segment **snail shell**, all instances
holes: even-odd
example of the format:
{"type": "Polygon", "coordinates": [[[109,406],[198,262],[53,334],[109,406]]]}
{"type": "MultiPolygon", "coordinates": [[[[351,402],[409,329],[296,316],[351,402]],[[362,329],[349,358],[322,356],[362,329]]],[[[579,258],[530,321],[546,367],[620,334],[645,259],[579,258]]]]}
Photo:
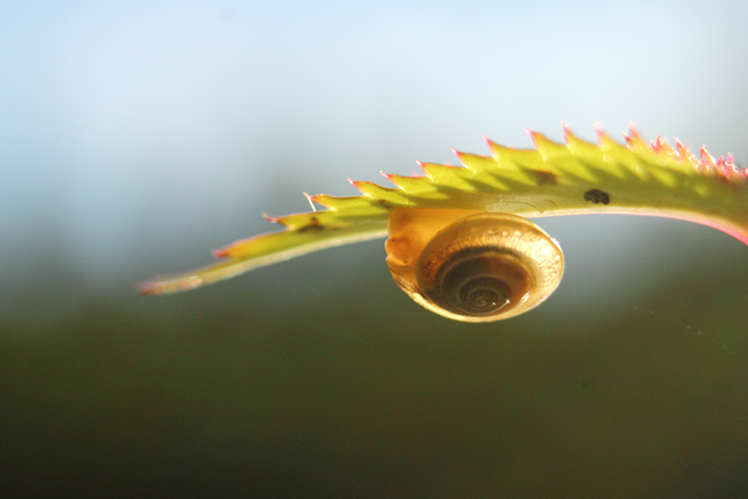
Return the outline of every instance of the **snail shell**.
{"type": "Polygon", "coordinates": [[[563,275],[563,255],[558,243],[531,221],[519,216],[505,213],[490,213],[466,210],[449,210],[410,208],[397,208],[390,216],[388,224],[389,237],[385,245],[388,256],[387,263],[395,282],[418,303],[428,309],[446,317],[467,322],[488,322],[516,316],[538,305],[556,289],[563,275]]]}

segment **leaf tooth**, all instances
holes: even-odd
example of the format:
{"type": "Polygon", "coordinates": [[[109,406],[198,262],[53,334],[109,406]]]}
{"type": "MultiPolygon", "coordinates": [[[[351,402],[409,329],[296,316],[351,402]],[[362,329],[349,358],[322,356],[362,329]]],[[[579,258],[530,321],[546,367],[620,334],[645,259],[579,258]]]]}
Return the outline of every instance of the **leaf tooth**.
{"type": "Polygon", "coordinates": [[[735,183],[745,183],[746,179],[748,179],[748,168],[739,168],[734,162],[732,154],[727,154],[724,159],[720,157],[717,162],[717,169],[728,181],[735,183]]]}
{"type": "Polygon", "coordinates": [[[599,148],[607,155],[612,155],[617,159],[625,158],[630,160],[635,156],[629,148],[612,139],[604,130],[601,124],[595,122],[594,128],[599,148]]]}
{"type": "Polygon", "coordinates": [[[526,128],[525,131],[530,137],[537,151],[545,162],[549,162],[555,159],[568,157],[570,153],[567,147],[562,144],[557,143],[550,140],[542,134],[526,128]]]}
{"type": "Polygon", "coordinates": [[[419,165],[430,181],[434,192],[448,190],[450,191],[459,190],[467,192],[474,191],[475,187],[470,181],[475,175],[473,172],[461,166],[445,165],[434,163],[419,163],[419,165]]]}
{"type": "Polygon", "coordinates": [[[734,169],[734,160],[732,154],[728,153],[726,156],[725,160],[728,165],[733,169],[734,169]]]}
{"type": "Polygon", "coordinates": [[[677,169],[687,174],[691,174],[694,170],[698,172],[698,167],[699,163],[681,142],[677,138],[673,139],[677,147],[673,148],[662,136],[658,136],[652,144],[651,149],[655,152],[658,159],[654,164],[673,169],[677,169]]]}
{"type": "Polygon", "coordinates": [[[229,258],[231,253],[227,250],[229,249],[228,245],[214,250],[211,251],[212,255],[216,258],[229,258]]]}
{"type": "Polygon", "coordinates": [[[679,157],[684,158],[685,158],[688,153],[687,149],[685,147],[680,140],[676,137],[675,136],[674,141],[676,145],[676,151],[679,157]]]}
{"type": "Polygon", "coordinates": [[[731,155],[728,155],[726,159],[721,156],[717,159],[716,165],[716,169],[724,178],[731,179],[736,172],[731,155]]]}
{"type": "Polygon", "coordinates": [[[723,156],[719,156],[716,162],[716,170],[723,175],[725,175],[725,164],[723,156]]]}
{"type": "Polygon", "coordinates": [[[420,193],[427,190],[433,190],[433,185],[431,181],[428,177],[420,176],[404,176],[393,174],[384,174],[387,179],[399,188],[405,193],[411,195],[420,193]]]}
{"type": "Polygon", "coordinates": [[[616,143],[605,133],[602,124],[598,123],[594,123],[593,126],[597,140],[598,140],[598,146],[603,150],[608,147],[616,143]]]}
{"type": "Polygon", "coordinates": [[[571,125],[568,122],[562,121],[562,131],[563,137],[565,142],[568,142],[568,136],[572,135],[571,129],[571,125]]]}
{"type": "Polygon", "coordinates": [[[396,197],[400,197],[401,193],[398,192],[398,188],[387,188],[372,182],[366,181],[357,181],[349,180],[350,183],[361,192],[363,196],[370,198],[381,199],[396,197]]]}
{"type": "Polygon", "coordinates": [[[472,186],[466,179],[472,176],[472,172],[466,168],[457,166],[429,163],[420,163],[419,165],[433,184],[456,189],[468,190],[472,190],[472,186]]]}
{"type": "Polygon", "coordinates": [[[360,186],[358,185],[363,182],[361,181],[355,181],[349,178],[346,178],[347,182],[355,188],[362,194],[364,194],[364,192],[360,186]]]}
{"type": "Polygon", "coordinates": [[[598,142],[600,146],[602,141],[601,138],[605,136],[604,128],[602,124],[598,122],[594,122],[596,123],[593,123],[593,128],[595,132],[598,142]]]}
{"type": "Polygon", "coordinates": [[[325,196],[323,195],[320,194],[316,195],[309,195],[309,197],[308,199],[312,202],[322,205],[318,200],[321,196],[325,196]]]}
{"type": "Polygon", "coordinates": [[[324,194],[319,194],[317,195],[311,196],[312,200],[316,203],[332,210],[337,210],[341,208],[345,208],[362,206],[366,206],[370,204],[368,201],[361,196],[348,196],[344,197],[332,196],[324,194]]]}
{"type": "MultiPolygon", "coordinates": [[[[299,214],[292,214],[290,215],[285,215],[277,217],[265,217],[269,222],[276,223],[283,226],[288,229],[293,229],[293,217],[299,214]]],[[[265,216],[265,214],[262,215],[265,216]]]]}
{"type": "Polygon", "coordinates": [[[261,216],[266,220],[272,223],[279,223],[279,219],[271,216],[266,213],[262,213],[262,215],[261,216]]]}
{"type": "Polygon", "coordinates": [[[399,187],[393,180],[393,174],[384,173],[386,172],[380,170],[380,174],[386,179],[398,187],[399,187]]]}
{"type": "Polygon", "coordinates": [[[500,145],[484,137],[484,139],[497,163],[497,168],[514,170],[512,169],[524,168],[537,169],[541,167],[543,160],[540,154],[534,149],[516,149],[500,145]]]}
{"type": "Polygon", "coordinates": [[[637,155],[646,154],[652,155],[653,151],[652,150],[641,137],[637,130],[631,122],[628,129],[628,134],[623,134],[624,139],[628,148],[637,155]]]}
{"type": "MultiPolygon", "coordinates": [[[[288,230],[296,230],[313,225],[321,226],[324,225],[330,225],[332,211],[328,210],[322,211],[290,214],[277,217],[272,217],[263,213],[263,217],[270,222],[279,224],[283,226],[288,230]]],[[[225,251],[226,247],[214,250],[214,256],[222,258],[229,256],[225,251]]]]}
{"type": "Polygon", "coordinates": [[[635,131],[629,131],[629,135],[624,134],[624,138],[627,148],[637,156],[641,158],[645,161],[654,164],[661,164],[664,158],[660,155],[642,139],[638,133],[635,131]]]}
{"type": "Polygon", "coordinates": [[[468,153],[458,151],[452,147],[452,151],[463,166],[472,172],[476,173],[495,169],[496,165],[496,161],[494,157],[490,156],[486,156],[468,153]]]}
{"type": "Polygon", "coordinates": [[[348,182],[360,192],[363,196],[368,197],[374,197],[377,192],[386,188],[377,185],[371,182],[359,180],[359,181],[347,179],[348,182]]]}
{"type": "Polygon", "coordinates": [[[701,172],[707,173],[713,171],[716,167],[713,158],[709,154],[703,145],[699,148],[700,156],[700,160],[699,162],[701,172]]]}
{"type": "Polygon", "coordinates": [[[444,164],[430,163],[418,161],[418,165],[423,171],[426,176],[433,182],[437,177],[447,176],[451,176],[453,170],[458,169],[462,169],[462,167],[444,164]]]}
{"type": "Polygon", "coordinates": [[[605,154],[605,161],[609,163],[618,163],[628,170],[636,173],[641,178],[646,178],[647,174],[642,167],[640,159],[627,147],[620,144],[609,137],[603,130],[601,125],[595,123],[595,132],[597,136],[599,147],[605,154]]]}
{"type": "Polygon", "coordinates": [[[698,161],[688,148],[683,145],[681,141],[677,138],[675,138],[676,148],[678,152],[679,158],[683,164],[684,162],[689,166],[696,168],[699,163],[698,161]]]}
{"type": "MultiPolygon", "coordinates": [[[[542,134],[525,128],[526,133],[530,136],[539,154],[541,155],[543,162],[540,169],[532,169],[545,175],[549,174],[561,177],[565,175],[572,175],[588,182],[597,182],[598,178],[593,173],[587,165],[574,156],[568,146],[554,142],[550,140],[542,134]]],[[[566,127],[565,133],[571,134],[566,127]]]]}
{"type": "Polygon", "coordinates": [[[313,201],[312,196],[305,192],[301,193],[303,194],[309,203],[310,206],[312,210],[312,212],[316,212],[318,210],[317,209],[313,201]]]}
{"type": "Polygon", "coordinates": [[[568,148],[572,155],[586,163],[590,163],[597,167],[602,167],[605,163],[603,151],[597,146],[593,144],[578,138],[573,134],[569,128],[564,128],[564,137],[568,148]]]}
{"type": "Polygon", "coordinates": [[[652,149],[657,153],[663,157],[673,157],[678,155],[673,148],[669,144],[665,138],[660,135],[659,134],[652,144],[652,149]]]}
{"type": "Polygon", "coordinates": [[[642,179],[647,174],[669,188],[677,188],[680,177],[673,172],[691,175],[697,170],[698,162],[683,145],[676,139],[677,152],[667,144],[660,135],[650,148],[637,136],[626,139],[630,150],[645,163],[645,168],[636,168],[642,179]]]}
{"type": "MultiPolygon", "coordinates": [[[[629,131],[629,136],[624,135],[628,149],[635,155],[646,163],[650,165],[663,168],[680,170],[686,173],[690,173],[697,162],[692,155],[686,162],[678,156],[669,153],[664,149],[665,145],[662,138],[658,136],[658,141],[651,146],[646,143],[639,135],[635,128],[630,126],[629,131]]],[[[686,154],[683,158],[689,158],[686,154]]]]}
{"type": "MultiPolygon", "coordinates": [[[[638,132],[638,128],[634,122],[632,121],[627,124],[627,129],[629,136],[633,138],[634,137],[640,138],[640,136],[638,132]]],[[[625,133],[624,136],[626,136],[625,133]]]]}

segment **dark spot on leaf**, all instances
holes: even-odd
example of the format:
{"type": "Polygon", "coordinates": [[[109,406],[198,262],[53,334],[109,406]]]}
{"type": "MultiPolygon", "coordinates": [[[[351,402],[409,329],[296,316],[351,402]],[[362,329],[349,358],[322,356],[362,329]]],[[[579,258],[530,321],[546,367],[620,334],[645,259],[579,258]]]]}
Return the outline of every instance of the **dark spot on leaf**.
{"type": "Polygon", "coordinates": [[[550,172],[544,171],[534,171],[533,173],[535,174],[537,185],[557,185],[558,181],[558,176],[550,172]]]}
{"type": "Polygon", "coordinates": [[[391,209],[392,207],[390,203],[383,199],[378,199],[377,201],[383,208],[387,209],[391,209]]]}
{"type": "Polygon", "coordinates": [[[320,224],[318,218],[315,216],[310,217],[310,222],[306,225],[298,229],[298,232],[304,232],[317,231],[324,230],[324,226],[320,224]]]}
{"type": "Polygon", "coordinates": [[[608,194],[600,190],[596,189],[588,190],[584,195],[584,200],[596,204],[602,204],[607,205],[611,202],[608,194]]]}

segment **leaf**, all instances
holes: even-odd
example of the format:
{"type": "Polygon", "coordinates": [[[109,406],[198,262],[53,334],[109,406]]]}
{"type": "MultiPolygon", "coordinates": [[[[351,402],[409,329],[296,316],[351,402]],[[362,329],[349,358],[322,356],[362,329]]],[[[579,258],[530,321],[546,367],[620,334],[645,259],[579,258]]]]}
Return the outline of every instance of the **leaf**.
{"type": "Polygon", "coordinates": [[[483,156],[453,151],[463,166],[457,167],[418,162],[426,176],[409,177],[382,173],[396,187],[390,188],[363,181],[349,181],[362,194],[353,197],[307,196],[310,201],[327,209],[267,219],[285,226],[284,230],[237,241],[214,252],[215,256],[226,260],[211,266],[171,277],[158,277],[139,286],[140,294],[157,294],[183,291],[231,277],[249,270],[331,247],[386,236],[389,213],[399,207],[479,210],[493,212],[506,212],[531,217],[609,213],[657,216],[680,219],[714,227],[748,244],[748,176],[745,170],[736,169],[730,156],[713,160],[702,146],[698,160],[676,139],[674,149],[659,136],[652,144],[646,144],[631,125],[624,145],[618,144],[597,128],[598,146],[581,140],[564,127],[565,145],[552,142],[539,133],[528,131],[536,149],[512,149],[486,140],[492,156],[483,156]]]}

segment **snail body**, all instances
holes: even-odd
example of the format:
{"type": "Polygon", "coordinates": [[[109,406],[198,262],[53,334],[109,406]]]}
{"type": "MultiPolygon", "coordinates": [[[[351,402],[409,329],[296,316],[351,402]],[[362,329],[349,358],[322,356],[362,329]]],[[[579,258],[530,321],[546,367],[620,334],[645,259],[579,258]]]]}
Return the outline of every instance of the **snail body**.
{"type": "Polygon", "coordinates": [[[469,322],[488,322],[516,316],[538,305],[554,291],[561,281],[564,263],[562,251],[555,241],[531,221],[514,214],[453,210],[398,208],[391,215],[388,222],[389,238],[385,244],[388,266],[395,282],[418,303],[430,310],[448,318],[469,322]]]}

